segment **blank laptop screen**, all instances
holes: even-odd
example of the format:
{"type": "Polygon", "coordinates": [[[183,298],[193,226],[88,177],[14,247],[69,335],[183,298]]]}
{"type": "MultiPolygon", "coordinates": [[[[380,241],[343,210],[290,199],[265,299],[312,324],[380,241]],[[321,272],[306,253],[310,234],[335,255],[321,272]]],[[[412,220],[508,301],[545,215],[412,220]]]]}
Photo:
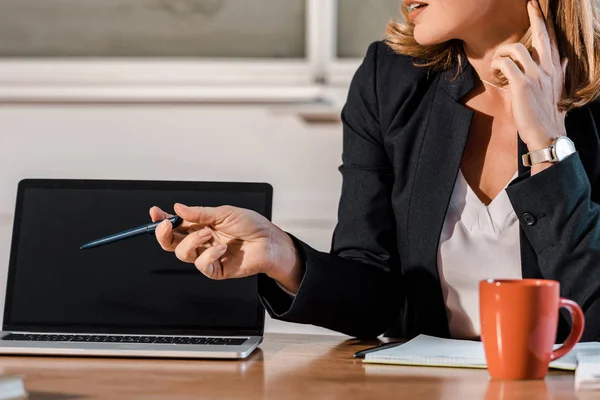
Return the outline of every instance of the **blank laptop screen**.
{"type": "Polygon", "coordinates": [[[4,321],[4,330],[30,330],[72,332],[175,334],[263,333],[264,311],[257,296],[256,277],[219,281],[209,280],[192,265],[181,262],[174,255],[161,249],[154,236],[146,235],[87,250],[80,250],[80,246],[89,241],[151,222],[148,213],[150,206],[156,205],[172,213],[175,202],[191,205],[215,206],[227,204],[252,209],[270,218],[272,193],[266,184],[154,183],[111,181],[23,181],[19,190],[4,321]]]}

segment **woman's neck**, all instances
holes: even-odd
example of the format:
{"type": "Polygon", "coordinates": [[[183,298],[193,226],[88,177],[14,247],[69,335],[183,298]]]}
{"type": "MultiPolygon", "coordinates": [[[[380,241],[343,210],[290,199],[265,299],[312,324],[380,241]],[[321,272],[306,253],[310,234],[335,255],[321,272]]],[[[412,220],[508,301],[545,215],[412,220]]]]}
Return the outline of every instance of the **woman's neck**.
{"type": "Polygon", "coordinates": [[[518,42],[521,38],[516,35],[501,41],[486,44],[480,43],[473,45],[463,41],[464,52],[469,62],[476,72],[479,77],[488,81],[494,81],[494,75],[492,71],[491,65],[494,54],[496,50],[501,44],[518,42]]]}
{"type": "Polygon", "coordinates": [[[488,81],[493,81],[494,78],[491,67],[492,58],[497,48],[502,44],[519,42],[529,28],[529,21],[525,5],[522,10],[516,11],[520,17],[511,16],[495,23],[489,24],[483,29],[475,29],[471,31],[469,36],[462,38],[465,54],[469,62],[481,78],[488,81]]]}

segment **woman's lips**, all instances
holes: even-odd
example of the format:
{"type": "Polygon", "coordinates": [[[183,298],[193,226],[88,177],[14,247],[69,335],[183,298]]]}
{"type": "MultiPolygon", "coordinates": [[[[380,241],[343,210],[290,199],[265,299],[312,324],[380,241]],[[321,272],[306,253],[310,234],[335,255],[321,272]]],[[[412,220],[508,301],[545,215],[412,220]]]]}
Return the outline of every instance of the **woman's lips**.
{"type": "Polygon", "coordinates": [[[412,21],[414,21],[418,15],[422,13],[428,6],[429,5],[423,5],[413,10],[408,13],[408,18],[412,21]]]}

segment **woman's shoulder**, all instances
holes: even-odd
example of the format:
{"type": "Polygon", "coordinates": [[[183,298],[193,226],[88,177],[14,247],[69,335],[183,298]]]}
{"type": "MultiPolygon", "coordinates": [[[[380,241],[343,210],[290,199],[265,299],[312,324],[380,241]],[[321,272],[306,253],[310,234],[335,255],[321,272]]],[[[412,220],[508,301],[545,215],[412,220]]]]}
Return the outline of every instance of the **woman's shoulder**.
{"type": "Polygon", "coordinates": [[[435,75],[424,68],[415,66],[415,60],[410,56],[396,53],[384,40],[370,43],[363,61],[355,74],[350,87],[347,105],[348,109],[367,111],[371,115],[376,116],[381,129],[385,130],[400,108],[408,102],[419,101],[423,98],[423,94],[428,90],[435,75]]]}
{"type": "Polygon", "coordinates": [[[593,116],[596,121],[600,122],[600,97],[599,97],[587,104],[587,106],[590,110],[593,116]]]}
{"type": "Polygon", "coordinates": [[[567,114],[567,120],[574,120],[578,122],[585,120],[586,116],[591,115],[596,129],[596,135],[600,134],[599,129],[600,131],[600,96],[582,106],[571,109],[567,114]]]}
{"type": "Polygon", "coordinates": [[[427,70],[421,67],[415,66],[415,60],[411,56],[400,54],[395,51],[384,41],[375,41],[368,47],[363,64],[368,73],[373,74],[376,81],[382,83],[381,87],[399,86],[415,84],[416,82],[425,81],[431,78],[427,70]]]}
{"type": "Polygon", "coordinates": [[[376,41],[369,45],[363,60],[358,69],[355,73],[350,86],[350,95],[356,95],[369,102],[376,102],[384,99],[389,102],[395,97],[400,101],[403,93],[414,91],[430,78],[428,72],[424,69],[416,66],[412,57],[397,53],[384,41],[376,41]]]}
{"type": "Polygon", "coordinates": [[[377,64],[380,72],[384,73],[393,71],[397,73],[398,71],[414,76],[422,76],[426,77],[427,73],[426,69],[414,66],[415,59],[408,55],[398,53],[390,47],[386,41],[376,41],[371,43],[367,51],[367,57],[372,57],[377,64]]]}

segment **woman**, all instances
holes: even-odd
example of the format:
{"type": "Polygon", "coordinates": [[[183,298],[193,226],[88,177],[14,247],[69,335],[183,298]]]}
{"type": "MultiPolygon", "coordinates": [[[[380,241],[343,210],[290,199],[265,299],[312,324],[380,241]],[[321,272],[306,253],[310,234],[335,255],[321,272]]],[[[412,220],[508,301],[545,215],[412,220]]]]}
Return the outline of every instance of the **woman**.
{"type": "MultiPolygon", "coordinates": [[[[579,302],[586,315],[586,329],[581,340],[600,340],[600,101],[600,22],[597,0],[530,1],[520,0],[431,0],[416,5],[415,0],[405,0],[405,21],[388,25],[388,41],[372,44],[351,85],[342,115],[344,128],[343,182],[338,221],[330,254],[318,252],[251,211],[229,207],[205,208],[176,205],[174,211],[187,222],[175,231],[166,221],[155,232],[160,245],[213,279],[239,278],[259,273],[259,293],[268,311],[274,318],[326,327],[352,336],[369,337],[385,333],[390,336],[409,337],[421,333],[445,337],[470,338],[479,336],[477,281],[488,278],[551,278],[561,282],[561,295],[579,302]],[[549,156],[548,146],[558,151],[558,160],[549,156]]],[[[571,321],[561,316],[557,340],[565,339],[571,321]]],[[[161,209],[153,208],[150,216],[156,221],[167,216],[161,209]]]]}

